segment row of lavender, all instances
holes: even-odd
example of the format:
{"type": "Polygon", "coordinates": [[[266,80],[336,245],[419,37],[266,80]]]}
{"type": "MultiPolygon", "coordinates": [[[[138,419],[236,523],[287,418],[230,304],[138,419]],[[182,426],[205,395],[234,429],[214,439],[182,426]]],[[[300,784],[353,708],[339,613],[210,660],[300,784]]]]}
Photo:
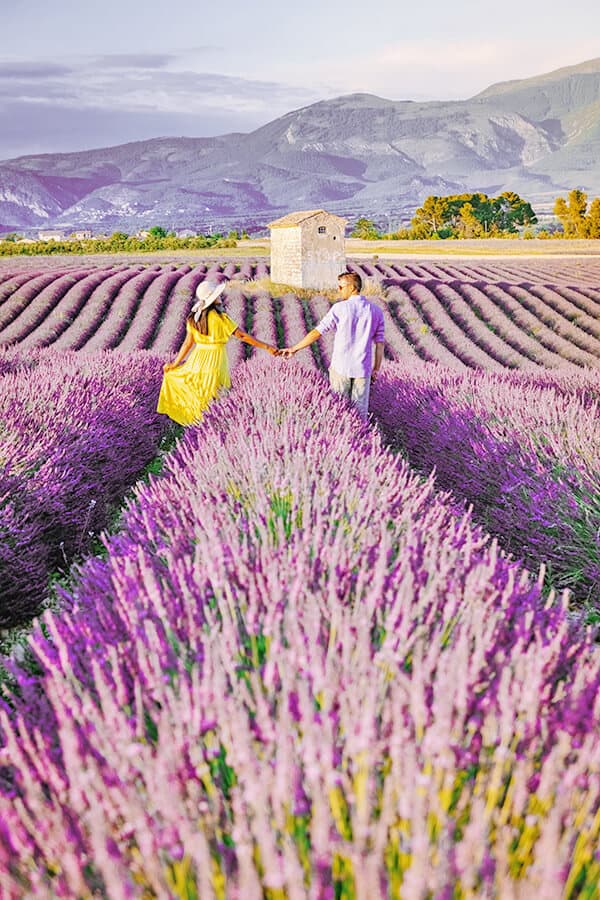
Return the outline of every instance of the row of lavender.
{"type": "MultiPolygon", "coordinates": [[[[62,350],[135,349],[151,349],[159,353],[172,351],[179,325],[187,311],[196,286],[205,278],[227,279],[235,274],[233,265],[208,267],[203,264],[192,268],[188,266],[126,266],[65,272],[44,273],[32,278],[24,274],[0,286],[0,344],[18,344],[25,348],[47,346],[62,350]]],[[[249,270],[242,268],[237,277],[248,278],[249,270]]]]}
{"type": "MultiPolygon", "coordinates": [[[[22,344],[15,348],[0,349],[0,523],[0,627],[10,627],[32,618],[46,598],[49,573],[67,570],[72,560],[88,551],[99,531],[107,526],[118,502],[155,455],[170,422],[155,412],[162,371],[162,359],[154,354],[133,350],[124,355],[103,351],[77,353],[53,349],[26,349],[22,344]]],[[[254,317],[270,342],[277,343],[265,295],[254,302],[238,293],[231,295],[231,312],[243,326],[254,317]]],[[[233,340],[229,348],[232,367],[244,359],[244,345],[233,340]]],[[[170,317],[174,344],[183,338],[184,319],[170,317]]]]}
{"type": "Polygon", "coordinates": [[[408,346],[420,358],[449,365],[491,369],[510,368],[531,369],[539,366],[554,368],[569,364],[589,368],[600,368],[600,291],[551,285],[492,283],[459,281],[449,282],[387,279],[384,283],[386,301],[393,321],[404,337],[404,354],[408,346]]]}
{"type": "Polygon", "coordinates": [[[543,562],[549,583],[560,589],[568,587],[576,600],[589,601],[600,609],[600,373],[490,373],[469,370],[458,373],[442,366],[424,364],[408,366],[397,363],[387,365],[372,395],[372,409],[389,443],[401,451],[412,465],[427,475],[434,471],[437,485],[472,505],[474,518],[508,550],[536,571],[543,562]]]}
{"type": "MultiPolygon", "coordinates": [[[[597,405],[600,395],[598,377],[573,368],[570,376],[540,371],[528,377],[521,373],[491,375],[466,369],[454,374],[440,366],[388,364],[384,393],[375,392],[373,406],[390,442],[406,452],[411,463],[428,474],[435,467],[439,485],[473,504],[476,517],[509,550],[535,568],[546,562],[548,583],[572,589],[575,598],[597,600],[599,556],[598,539],[600,524],[597,447],[599,443],[597,405]],[[565,445],[572,451],[565,456],[565,445]]],[[[296,342],[327,311],[328,301],[322,297],[301,301],[291,295],[274,300],[264,291],[246,296],[231,289],[227,298],[228,311],[237,322],[271,344],[286,345],[296,342]]],[[[327,336],[289,364],[293,370],[299,363],[323,370],[329,365],[332,337],[327,336]]],[[[151,385],[144,381],[137,386],[144,400],[134,411],[156,421],[153,404],[158,390],[159,359],[152,366],[151,385]]],[[[228,347],[232,368],[254,351],[235,340],[228,347]]],[[[117,380],[128,378],[128,356],[110,354],[111,366],[122,373],[117,380]]],[[[170,317],[173,345],[183,338],[184,317],[170,317]]],[[[34,452],[52,454],[53,432],[49,430],[43,439],[40,435],[34,452]]],[[[38,534],[47,536],[53,560],[60,545],[51,529],[38,526],[38,534]]],[[[39,574],[47,568],[40,553],[34,562],[39,574]]],[[[403,356],[393,354],[393,339],[385,350],[392,361],[403,356]]],[[[20,578],[25,585],[31,580],[26,568],[20,578]]],[[[36,385],[25,381],[27,390],[37,390],[36,385]]],[[[47,354],[50,367],[58,355],[47,354]]],[[[389,333],[390,313],[385,309],[389,333]]],[[[73,380],[68,390],[77,391],[73,380]]],[[[33,579],[36,594],[39,579],[33,579]]],[[[6,383],[6,404],[10,385],[6,383]]]]}
{"type": "MultiPolygon", "coordinates": [[[[459,502],[471,503],[475,518],[509,551],[536,571],[545,564],[547,583],[559,589],[569,588],[574,599],[600,606],[600,373],[572,367],[557,372],[536,368],[530,373],[512,371],[488,372],[463,367],[459,371],[440,364],[431,365],[418,360],[395,362],[392,357],[384,366],[384,378],[373,392],[371,408],[391,445],[405,454],[411,465],[428,475],[435,470],[436,483],[442,490],[451,490],[459,502]]],[[[280,308],[284,344],[294,343],[325,313],[328,301],[319,297],[293,305],[283,298],[280,308]]],[[[329,367],[331,338],[327,335],[289,365],[310,364],[321,371],[329,367]]],[[[254,300],[262,315],[253,322],[264,340],[272,340],[269,297],[259,296],[254,300]]]]}
{"type": "Polygon", "coordinates": [[[364,277],[402,279],[407,278],[412,279],[452,281],[452,280],[518,283],[522,282],[570,284],[585,286],[598,290],[600,286],[600,262],[597,258],[542,260],[524,259],[512,260],[505,256],[501,261],[492,259],[464,260],[432,260],[396,262],[373,259],[373,261],[353,260],[349,261],[349,268],[354,268],[364,277]]]}
{"type": "Polygon", "coordinates": [[[104,352],[93,354],[62,353],[50,350],[29,352],[0,350],[0,627],[13,626],[33,616],[47,595],[48,575],[58,568],[66,569],[72,559],[88,550],[95,534],[107,525],[117,503],[155,455],[169,420],[155,412],[161,373],[159,359],[140,351],[126,356],[104,352]]]}
{"type": "MultiPolygon", "coordinates": [[[[465,260],[443,260],[399,258],[397,262],[388,257],[385,261],[373,255],[372,260],[348,259],[348,268],[357,271],[362,277],[380,280],[386,278],[401,278],[450,281],[455,280],[518,283],[525,281],[542,284],[549,283],[586,286],[598,290],[600,286],[600,260],[590,257],[577,259],[566,257],[560,259],[548,260],[504,257],[501,261],[491,259],[465,260]]],[[[74,273],[84,268],[95,271],[108,265],[88,256],[84,262],[52,257],[37,258],[9,258],[0,260],[0,285],[14,278],[33,277],[52,272],[63,271],[74,273]]],[[[257,279],[269,276],[269,265],[266,259],[246,259],[214,259],[202,264],[213,274],[223,273],[227,277],[257,279]]],[[[146,266],[156,265],[139,259],[135,262],[124,258],[124,264],[146,266]]],[[[178,269],[183,263],[157,263],[164,268],[178,269]]],[[[113,259],[123,258],[117,255],[113,259]]]]}
{"type": "Polygon", "coordinates": [[[0,714],[3,776],[0,803],[0,884],[5,898],[59,896],[248,898],[421,897],[593,897],[599,886],[600,659],[591,634],[579,632],[559,601],[545,602],[538,587],[464,516],[458,519],[430,480],[423,482],[339,399],[329,395],[320,373],[257,360],[239,368],[235,386],[169,456],[163,477],[138,488],[124,516],[122,533],[107,541],[107,558],[86,563],[60,615],[45,614],[46,637],[38,630],[31,642],[42,672],[34,681],[21,675],[19,695],[0,714]]]}
{"type": "MultiPolygon", "coordinates": [[[[111,349],[127,352],[144,349],[165,355],[175,352],[185,334],[185,319],[196,287],[205,278],[224,279],[227,274],[209,271],[203,265],[192,269],[185,267],[164,273],[158,269],[120,268],[110,273],[92,273],[74,281],[66,274],[59,285],[38,283],[0,306],[0,345],[13,343],[23,351],[48,346],[55,350],[78,350],[93,351],[111,349]]],[[[285,342],[281,303],[262,291],[244,295],[238,287],[230,287],[226,293],[225,304],[228,312],[242,327],[275,344],[285,342]],[[255,319],[255,310],[260,310],[260,315],[255,319]]],[[[303,320],[302,306],[293,294],[285,298],[286,318],[293,322],[303,320]]],[[[314,300],[323,315],[329,304],[322,296],[314,300]]],[[[233,344],[232,349],[234,363],[239,358],[233,344]]]]}
{"type": "MultiPolygon", "coordinates": [[[[490,369],[576,366],[580,368],[600,367],[600,291],[580,283],[576,286],[466,280],[467,271],[462,280],[381,277],[373,286],[387,318],[387,356],[391,359],[425,359],[458,368],[470,367],[490,369]]],[[[0,344],[19,344],[25,348],[47,346],[57,349],[148,349],[161,354],[172,353],[181,338],[184,319],[196,286],[205,278],[234,279],[226,299],[237,301],[242,282],[257,274],[256,265],[249,262],[236,269],[234,263],[206,266],[127,266],[39,275],[23,282],[17,278],[0,285],[0,344]]],[[[302,305],[304,315],[308,304],[291,293],[282,299],[285,312],[294,317],[293,305],[302,305]]],[[[310,303],[323,312],[328,307],[325,297],[317,295],[310,303]]]]}

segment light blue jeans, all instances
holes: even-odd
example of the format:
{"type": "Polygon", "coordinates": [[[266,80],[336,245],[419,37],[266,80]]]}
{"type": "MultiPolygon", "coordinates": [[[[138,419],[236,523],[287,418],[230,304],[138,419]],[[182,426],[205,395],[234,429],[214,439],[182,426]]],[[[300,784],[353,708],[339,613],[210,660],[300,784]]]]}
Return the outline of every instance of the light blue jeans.
{"type": "Polygon", "coordinates": [[[368,412],[370,392],[370,378],[358,377],[351,377],[342,375],[330,368],[329,371],[329,380],[332,390],[336,393],[348,397],[364,419],[368,419],[368,412]]]}

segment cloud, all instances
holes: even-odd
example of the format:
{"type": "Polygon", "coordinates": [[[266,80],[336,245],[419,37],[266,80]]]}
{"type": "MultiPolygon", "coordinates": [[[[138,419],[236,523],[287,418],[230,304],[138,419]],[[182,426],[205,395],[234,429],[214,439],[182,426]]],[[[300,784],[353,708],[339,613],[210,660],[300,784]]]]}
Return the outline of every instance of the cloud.
{"type": "Polygon", "coordinates": [[[177,60],[177,56],[173,54],[110,54],[97,57],[96,64],[101,67],[124,69],[162,69],[177,60]]]}
{"type": "Polygon", "coordinates": [[[383,47],[375,58],[380,69],[414,67],[450,71],[462,70],[468,67],[496,62],[502,58],[503,48],[493,41],[465,42],[429,40],[423,41],[391,44],[383,47]]]}
{"type": "Polygon", "coordinates": [[[533,77],[598,56],[597,40],[583,37],[577,41],[531,41],[523,39],[481,38],[459,39],[461,40],[425,38],[382,43],[372,50],[367,45],[358,63],[355,57],[347,55],[299,63],[295,61],[277,67],[277,77],[292,84],[301,83],[319,91],[323,97],[355,92],[373,93],[389,99],[436,100],[466,99],[497,82],[533,77]]]}
{"type": "Polygon", "coordinates": [[[195,54],[193,55],[203,54],[215,52],[219,52],[223,51],[224,47],[219,45],[200,45],[191,47],[185,52],[189,54],[195,54]]]}
{"type": "Polygon", "coordinates": [[[7,124],[0,132],[0,159],[43,152],[63,152],[103,147],[161,136],[205,137],[230,133],[234,131],[249,132],[298,106],[302,106],[321,98],[309,90],[273,81],[253,80],[211,72],[177,71],[162,67],[172,64],[166,55],[111,55],[114,65],[100,65],[97,58],[84,58],[65,71],[56,72],[34,82],[24,79],[0,79],[0,118],[7,124]]]}
{"type": "MultiPolygon", "coordinates": [[[[21,79],[0,79],[0,97],[26,104],[32,101],[43,102],[56,102],[68,104],[78,101],[79,93],[76,85],[45,79],[32,81],[21,79]]],[[[3,130],[10,129],[10,122],[3,123],[3,130]]]]}
{"type": "Polygon", "coordinates": [[[39,63],[29,62],[10,61],[6,62],[0,62],[0,79],[42,80],[50,78],[72,75],[73,71],[72,68],[49,62],[43,62],[39,63]]]}
{"type": "Polygon", "coordinates": [[[228,111],[235,114],[252,114],[266,121],[297,106],[320,98],[314,91],[277,82],[182,68],[182,57],[170,54],[112,54],[106,57],[81,59],[69,68],[55,68],[50,64],[39,64],[39,72],[46,71],[46,77],[37,79],[34,86],[21,73],[21,66],[13,65],[11,79],[0,80],[0,96],[11,97],[15,102],[60,103],[73,108],[102,109],[108,111],[149,111],[153,113],[186,114],[201,114],[208,110],[228,111]]]}

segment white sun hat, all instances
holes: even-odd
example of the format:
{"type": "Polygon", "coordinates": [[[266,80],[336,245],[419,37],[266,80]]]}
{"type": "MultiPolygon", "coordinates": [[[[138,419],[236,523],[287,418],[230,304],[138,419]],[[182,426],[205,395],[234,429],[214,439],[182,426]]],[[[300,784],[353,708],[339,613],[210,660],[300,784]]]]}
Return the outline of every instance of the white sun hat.
{"type": "Polygon", "coordinates": [[[195,293],[196,301],[192,307],[192,311],[195,321],[198,321],[203,310],[211,306],[215,301],[224,291],[227,283],[224,281],[220,283],[213,281],[203,281],[197,287],[195,293]]]}

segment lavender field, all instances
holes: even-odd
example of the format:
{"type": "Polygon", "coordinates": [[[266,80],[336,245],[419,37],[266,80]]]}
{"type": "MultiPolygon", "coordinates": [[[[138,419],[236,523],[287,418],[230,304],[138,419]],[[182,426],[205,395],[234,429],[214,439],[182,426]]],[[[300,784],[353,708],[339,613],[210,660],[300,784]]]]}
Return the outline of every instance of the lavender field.
{"type": "MultiPolygon", "coordinates": [[[[512,261],[492,259],[484,261],[351,262],[349,266],[367,280],[373,294],[382,300],[387,320],[386,356],[392,360],[436,362],[454,368],[538,370],[544,368],[600,369],[600,260],[582,259],[512,261]]],[[[33,259],[26,262],[4,260],[0,266],[0,346],[17,345],[23,349],[50,347],[61,350],[148,349],[161,354],[172,352],[182,336],[182,317],[194,289],[203,278],[232,279],[234,285],[226,294],[246,326],[252,324],[255,306],[266,301],[241,292],[243,282],[268,277],[268,265],[263,261],[250,260],[190,264],[95,264],[33,259]]],[[[281,297],[287,315],[280,317],[269,302],[265,324],[270,313],[281,335],[289,317],[297,317],[295,295],[281,297]]],[[[303,321],[311,323],[327,307],[325,298],[317,297],[302,306],[303,321]]]]}
{"type": "Polygon", "coordinates": [[[0,475],[0,629],[29,620],[45,597],[49,575],[58,568],[66,569],[73,558],[88,551],[96,534],[108,525],[112,514],[123,495],[155,457],[168,427],[166,419],[155,412],[155,396],[160,387],[159,360],[146,353],[135,351],[126,356],[103,352],[81,354],[51,350],[23,352],[0,350],[0,456],[3,470],[0,475]]]}
{"type": "Polygon", "coordinates": [[[353,262],[386,318],[385,364],[372,396],[373,422],[366,424],[327,388],[328,338],[286,363],[231,340],[232,389],[162,458],[160,475],[138,480],[159,453],[169,425],[154,412],[163,363],[180,343],[192,292],[203,278],[232,279],[225,293],[228,314],[256,336],[282,347],[300,338],[330,307],[325,296],[271,295],[257,284],[269,274],[265,262],[84,265],[2,263],[0,278],[0,627],[27,620],[39,609],[56,565],[76,562],[33,631],[25,660],[7,659],[4,697],[0,702],[0,897],[215,898],[595,898],[600,890],[600,655],[596,636],[600,610],[600,262],[581,260],[353,262]],[[118,525],[102,536],[102,552],[86,558],[119,500],[132,488],[118,525]]]}

